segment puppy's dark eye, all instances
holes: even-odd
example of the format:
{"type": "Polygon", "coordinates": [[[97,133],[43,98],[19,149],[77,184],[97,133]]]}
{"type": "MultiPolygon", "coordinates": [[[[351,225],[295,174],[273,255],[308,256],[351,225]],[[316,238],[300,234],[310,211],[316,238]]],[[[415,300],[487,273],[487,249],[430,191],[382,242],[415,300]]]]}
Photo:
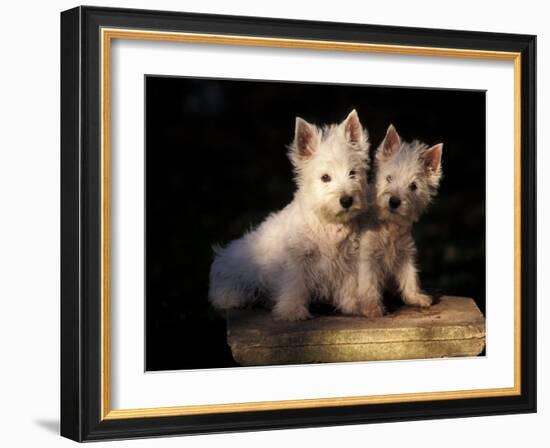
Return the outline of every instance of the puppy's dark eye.
{"type": "Polygon", "coordinates": [[[321,178],[322,181],[326,183],[331,181],[331,179],[330,175],[326,174],[324,174],[321,178]]]}
{"type": "Polygon", "coordinates": [[[409,188],[412,192],[413,191],[417,190],[417,186],[416,182],[412,182],[409,186],[409,188]]]}
{"type": "Polygon", "coordinates": [[[392,177],[393,176],[390,175],[386,176],[386,181],[389,183],[393,182],[392,181],[392,177]]]}
{"type": "Polygon", "coordinates": [[[349,173],[349,177],[354,178],[356,176],[356,172],[355,170],[351,170],[349,173]]]}

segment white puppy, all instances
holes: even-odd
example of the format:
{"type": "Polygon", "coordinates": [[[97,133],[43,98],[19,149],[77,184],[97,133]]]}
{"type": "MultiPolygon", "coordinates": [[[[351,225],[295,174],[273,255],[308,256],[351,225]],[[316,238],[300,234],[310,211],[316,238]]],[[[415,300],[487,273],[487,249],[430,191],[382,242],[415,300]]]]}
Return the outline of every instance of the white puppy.
{"type": "Polygon", "coordinates": [[[421,290],[416,265],[416,246],[411,234],[413,224],[416,222],[437,193],[442,174],[441,163],[443,143],[429,147],[417,140],[410,143],[402,141],[395,128],[390,124],[385,139],[377,150],[375,164],[375,180],[369,191],[370,201],[361,239],[357,297],[361,298],[357,312],[368,317],[377,317],[385,314],[382,299],[383,291],[393,282],[397,287],[405,304],[425,307],[431,305],[433,299],[421,290]]]}
{"type": "Polygon", "coordinates": [[[260,297],[267,297],[272,301],[274,318],[284,320],[302,320],[310,317],[308,304],[313,300],[327,300],[343,313],[355,313],[357,309],[356,291],[359,239],[359,215],[366,210],[366,174],[369,144],[367,132],[361,124],[354,109],[342,123],[319,128],[297,117],[294,142],[289,146],[289,157],[293,165],[297,187],[293,201],[282,210],[272,214],[258,227],[221,249],[216,249],[216,256],[211,268],[209,298],[212,304],[219,309],[243,307],[260,297]]]}

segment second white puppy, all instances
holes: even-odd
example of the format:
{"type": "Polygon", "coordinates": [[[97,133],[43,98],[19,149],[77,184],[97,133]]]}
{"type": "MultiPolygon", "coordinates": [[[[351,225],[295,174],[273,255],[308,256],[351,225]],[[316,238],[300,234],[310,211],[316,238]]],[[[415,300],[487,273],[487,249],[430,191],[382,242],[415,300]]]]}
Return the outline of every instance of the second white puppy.
{"type": "Polygon", "coordinates": [[[421,290],[416,265],[416,246],[411,234],[412,227],[437,193],[442,174],[441,163],[443,143],[430,147],[416,140],[410,143],[402,141],[394,127],[390,125],[384,140],[377,150],[375,166],[375,182],[369,190],[370,203],[361,239],[357,294],[360,298],[357,313],[369,317],[377,317],[385,314],[382,298],[384,289],[393,281],[396,285],[404,302],[409,305],[425,307],[432,305],[432,298],[421,290]]]}

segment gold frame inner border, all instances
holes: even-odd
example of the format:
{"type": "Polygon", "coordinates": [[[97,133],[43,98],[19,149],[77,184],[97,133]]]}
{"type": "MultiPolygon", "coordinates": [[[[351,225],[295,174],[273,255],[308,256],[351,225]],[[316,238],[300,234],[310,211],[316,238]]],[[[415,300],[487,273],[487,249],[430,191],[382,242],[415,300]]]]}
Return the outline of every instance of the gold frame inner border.
{"type": "Polygon", "coordinates": [[[521,53],[447,48],[361,43],[298,39],[268,38],[247,36],[166,32],[133,29],[101,28],[101,35],[101,250],[101,398],[101,419],[105,420],[224,413],[359,405],[510,396],[521,394],[521,263],[521,133],[521,53]],[[127,409],[111,409],[110,328],[110,128],[110,52],[112,39],[180,42],[219,45],[230,45],[376,53],[405,55],[513,61],[514,67],[514,269],[514,387],[502,388],[344,397],[199,405],[127,409]]]}

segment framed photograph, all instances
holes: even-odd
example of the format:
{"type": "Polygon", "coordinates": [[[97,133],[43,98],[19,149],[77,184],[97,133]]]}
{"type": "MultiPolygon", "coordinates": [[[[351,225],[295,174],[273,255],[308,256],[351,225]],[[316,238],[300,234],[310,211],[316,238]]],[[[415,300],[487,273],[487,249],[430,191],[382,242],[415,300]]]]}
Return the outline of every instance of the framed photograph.
{"type": "Polygon", "coordinates": [[[61,314],[61,434],[76,441],[536,412],[536,347],[535,36],[88,7],[79,7],[61,13],[61,314]]]}

